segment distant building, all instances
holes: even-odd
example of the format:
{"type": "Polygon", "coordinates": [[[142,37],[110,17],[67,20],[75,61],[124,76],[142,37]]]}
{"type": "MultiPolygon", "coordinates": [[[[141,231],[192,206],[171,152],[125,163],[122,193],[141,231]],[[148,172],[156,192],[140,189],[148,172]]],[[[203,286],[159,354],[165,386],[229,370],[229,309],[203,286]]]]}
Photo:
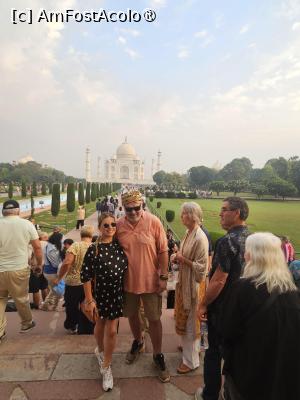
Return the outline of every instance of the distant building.
{"type": "Polygon", "coordinates": [[[220,171],[222,168],[222,164],[218,161],[217,161],[213,164],[212,169],[213,169],[217,171],[220,171]]]}
{"type": "MultiPolygon", "coordinates": [[[[149,185],[155,184],[152,178],[145,178],[144,163],[136,153],[134,147],[127,142],[127,137],[125,140],[117,149],[115,154],[109,159],[105,160],[104,165],[104,169],[102,178],[100,175],[99,159],[98,157],[97,177],[94,181],[112,182],[128,184],[149,185]]],[[[86,177],[90,178],[91,174],[90,159],[90,152],[86,156],[86,177]]]]}
{"type": "Polygon", "coordinates": [[[20,159],[19,159],[17,163],[20,164],[24,164],[31,161],[34,161],[33,157],[30,155],[28,155],[24,157],[20,159]]]}

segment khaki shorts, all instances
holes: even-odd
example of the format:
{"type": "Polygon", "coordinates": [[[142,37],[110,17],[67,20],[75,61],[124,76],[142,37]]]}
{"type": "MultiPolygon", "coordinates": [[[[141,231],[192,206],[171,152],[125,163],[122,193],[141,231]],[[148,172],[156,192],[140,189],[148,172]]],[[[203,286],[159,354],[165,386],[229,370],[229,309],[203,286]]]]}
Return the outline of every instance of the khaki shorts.
{"type": "Polygon", "coordinates": [[[131,317],[138,313],[141,305],[141,299],[143,304],[145,317],[150,321],[156,321],[160,319],[162,312],[162,297],[156,293],[151,293],[137,294],[126,292],[124,294],[124,300],[123,313],[124,317],[131,317]]]}

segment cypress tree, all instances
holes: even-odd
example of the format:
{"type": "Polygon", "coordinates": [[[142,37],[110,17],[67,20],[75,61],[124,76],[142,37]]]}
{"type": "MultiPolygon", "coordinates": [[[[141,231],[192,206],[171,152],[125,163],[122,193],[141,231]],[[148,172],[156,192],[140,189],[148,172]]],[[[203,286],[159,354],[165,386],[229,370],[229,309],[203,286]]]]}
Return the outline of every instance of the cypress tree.
{"type": "Polygon", "coordinates": [[[22,197],[26,197],[27,192],[26,183],[23,181],[22,180],[21,187],[21,195],[22,197]]]}
{"type": "Polygon", "coordinates": [[[96,199],[97,194],[97,190],[96,183],[92,183],[91,190],[91,201],[95,201],[96,199]]]}
{"type": "Polygon", "coordinates": [[[51,208],[51,212],[52,216],[56,217],[59,213],[60,209],[60,184],[58,183],[56,183],[52,185],[52,195],[51,208]]]}
{"type": "Polygon", "coordinates": [[[12,182],[9,182],[8,193],[9,200],[10,199],[14,198],[13,197],[13,186],[12,182]]]}
{"type": "Polygon", "coordinates": [[[31,190],[31,197],[30,195],[31,205],[31,217],[34,217],[35,210],[34,205],[34,200],[33,193],[31,190]]]}
{"type": "Polygon", "coordinates": [[[86,188],[85,200],[87,204],[90,203],[91,199],[91,184],[92,183],[88,182],[87,181],[86,188]]]}
{"type": "Polygon", "coordinates": [[[31,192],[32,196],[37,196],[37,187],[36,182],[33,182],[32,187],[32,188],[31,192]]]}
{"type": "Polygon", "coordinates": [[[67,187],[67,208],[68,212],[73,212],[75,208],[75,187],[74,183],[69,183],[67,187]]]}
{"type": "Polygon", "coordinates": [[[83,184],[81,181],[78,186],[78,201],[79,205],[84,205],[85,201],[84,196],[84,189],[83,184]]]}
{"type": "Polygon", "coordinates": [[[47,190],[46,185],[45,183],[42,183],[41,193],[42,195],[46,195],[47,194],[47,190]]]}
{"type": "Polygon", "coordinates": [[[64,193],[65,191],[65,184],[66,183],[62,182],[61,187],[61,192],[64,193]]]}

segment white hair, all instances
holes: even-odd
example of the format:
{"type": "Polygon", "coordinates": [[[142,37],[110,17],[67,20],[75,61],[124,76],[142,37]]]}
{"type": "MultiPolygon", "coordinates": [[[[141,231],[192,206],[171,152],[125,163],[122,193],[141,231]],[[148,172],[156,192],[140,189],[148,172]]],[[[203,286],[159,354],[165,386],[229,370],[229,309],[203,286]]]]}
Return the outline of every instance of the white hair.
{"type": "Polygon", "coordinates": [[[246,264],[243,275],[244,278],[252,278],[257,288],[262,284],[266,284],[268,292],[270,293],[275,290],[279,290],[280,293],[297,290],[291,274],[285,261],[284,255],[281,247],[281,243],[280,239],[271,233],[265,232],[259,232],[251,235],[247,238],[245,252],[249,259],[246,264]]]}
{"type": "Polygon", "coordinates": [[[49,236],[47,232],[42,231],[41,230],[38,234],[40,240],[44,240],[47,241],[49,236]]]}
{"type": "Polygon", "coordinates": [[[190,215],[196,223],[201,224],[203,219],[203,214],[200,205],[195,202],[186,202],[182,204],[181,209],[181,213],[186,213],[190,215]]]}
{"type": "Polygon", "coordinates": [[[14,216],[19,215],[20,211],[20,209],[18,208],[13,208],[11,209],[5,209],[3,210],[2,208],[2,212],[3,216],[14,216]]]}

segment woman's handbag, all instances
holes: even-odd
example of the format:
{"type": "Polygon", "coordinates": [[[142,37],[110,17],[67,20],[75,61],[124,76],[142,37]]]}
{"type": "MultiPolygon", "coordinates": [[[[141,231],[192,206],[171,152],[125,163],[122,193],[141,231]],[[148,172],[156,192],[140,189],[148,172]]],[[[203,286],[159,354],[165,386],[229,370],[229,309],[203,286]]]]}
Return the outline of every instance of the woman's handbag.
{"type": "Polygon", "coordinates": [[[62,297],[64,295],[65,289],[65,284],[64,280],[60,280],[57,285],[53,286],[53,290],[58,296],[62,297]]]}
{"type": "Polygon", "coordinates": [[[92,316],[90,313],[86,312],[85,308],[85,304],[86,303],[82,302],[80,304],[80,309],[81,311],[90,322],[95,323],[99,317],[99,316],[98,312],[97,307],[94,308],[92,316]]]}
{"type": "MultiPolygon", "coordinates": [[[[95,323],[99,317],[97,306],[94,308],[94,312],[92,316],[91,315],[91,314],[86,312],[85,307],[85,301],[82,301],[80,304],[80,309],[81,311],[90,322],[95,323]]],[[[96,285],[96,278],[93,278],[91,282],[92,296],[95,297],[96,285]]],[[[96,305],[96,302],[95,303],[96,305]]]]}

